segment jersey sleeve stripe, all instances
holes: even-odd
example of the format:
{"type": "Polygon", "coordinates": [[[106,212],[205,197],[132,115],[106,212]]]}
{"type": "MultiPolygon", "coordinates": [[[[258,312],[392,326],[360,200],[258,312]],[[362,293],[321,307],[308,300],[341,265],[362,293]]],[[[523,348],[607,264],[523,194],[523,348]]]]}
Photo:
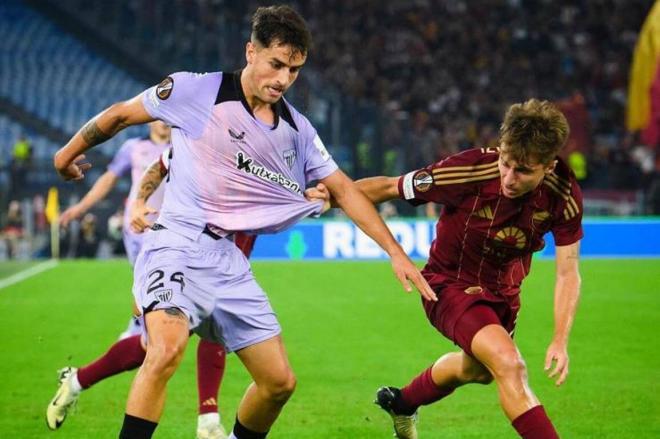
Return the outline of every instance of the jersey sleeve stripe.
{"type": "Polygon", "coordinates": [[[567,209],[570,209],[572,213],[572,216],[576,216],[579,212],[579,209],[575,200],[571,195],[568,200],[567,207],[567,209]]]}
{"type": "Polygon", "coordinates": [[[489,174],[495,171],[495,168],[491,168],[489,169],[480,170],[471,172],[467,171],[450,173],[435,174],[434,179],[438,180],[451,178],[468,177],[489,174]]]}
{"type": "Polygon", "coordinates": [[[498,162],[494,162],[490,163],[477,165],[464,166],[442,167],[436,168],[431,171],[435,174],[438,173],[443,173],[447,172],[448,173],[460,171],[466,172],[470,171],[474,171],[487,168],[496,167],[498,162]]]}
{"type": "Polygon", "coordinates": [[[569,220],[577,216],[577,213],[573,212],[570,211],[568,207],[565,209],[564,210],[564,218],[567,220],[569,220]]]}
{"type": "Polygon", "coordinates": [[[446,185],[464,183],[480,181],[492,179],[500,177],[499,171],[496,171],[486,175],[476,176],[465,178],[439,179],[435,179],[434,184],[438,186],[442,185],[446,185]]]}
{"type": "Polygon", "coordinates": [[[560,178],[557,174],[553,173],[551,173],[546,176],[554,182],[560,187],[562,187],[565,191],[570,192],[571,188],[571,186],[570,182],[564,179],[560,178]]]}
{"type": "Polygon", "coordinates": [[[566,205],[564,211],[563,210],[565,220],[569,220],[577,216],[580,212],[579,206],[578,206],[576,201],[572,195],[570,195],[570,187],[568,190],[564,187],[560,188],[559,186],[562,182],[556,181],[552,178],[546,178],[542,183],[548,187],[560,196],[566,201],[566,205]]]}
{"type": "Polygon", "coordinates": [[[564,210],[563,212],[566,219],[569,219],[575,216],[576,214],[577,213],[573,211],[571,207],[567,205],[564,210]]]}
{"type": "Polygon", "coordinates": [[[567,192],[560,189],[555,183],[548,179],[544,179],[543,184],[549,187],[550,188],[564,199],[568,201],[569,193],[571,192],[567,192]]]}

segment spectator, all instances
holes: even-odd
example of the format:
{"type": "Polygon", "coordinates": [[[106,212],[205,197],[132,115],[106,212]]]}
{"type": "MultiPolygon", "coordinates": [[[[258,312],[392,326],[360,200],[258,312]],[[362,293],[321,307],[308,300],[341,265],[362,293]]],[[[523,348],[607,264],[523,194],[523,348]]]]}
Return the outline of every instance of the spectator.
{"type": "Polygon", "coordinates": [[[107,225],[108,234],[107,234],[112,247],[112,256],[122,256],[126,254],[123,241],[123,236],[122,232],[124,219],[124,208],[122,207],[109,217],[107,225]]]}
{"type": "Polygon", "coordinates": [[[11,171],[11,190],[15,191],[24,186],[26,179],[26,175],[30,167],[33,153],[31,144],[25,136],[21,136],[12,148],[12,159],[10,167],[11,171]]]}
{"type": "Polygon", "coordinates": [[[81,258],[95,258],[99,247],[99,234],[97,228],[97,220],[95,215],[87,212],[83,217],[80,223],[80,230],[76,252],[76,257],[81,258]]]}
{"type": "Polygon", "coordinates": [[[568,164],[573,171],[577,179],[580,183],[588,178],[588,168],[586,156],[579,150],[573,150],[568,156],[568,164]]]}
{"type": "Polygon", "coordinates": [[[9,203],[6,221],[0,235],[5,242],[7,250],[7,257],[11,259],[16,257],[18,252],[18,245],[24,234],[23,223],[23,218],[19,201],[13,200],[9,203]]]}

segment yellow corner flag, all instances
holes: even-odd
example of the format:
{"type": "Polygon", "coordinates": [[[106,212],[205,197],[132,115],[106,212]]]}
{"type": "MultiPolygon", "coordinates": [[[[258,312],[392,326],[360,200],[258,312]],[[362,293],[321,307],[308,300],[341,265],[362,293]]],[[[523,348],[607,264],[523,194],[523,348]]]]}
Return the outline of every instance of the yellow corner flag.
{"type": "Polygon", "coordinates": [[[656,1],[650,11],[640,32],[633,56],[633,60],[630,71],[630,78],[628,90],[627,115],[626,121],[627,129],[631,131],[644,129],[650,120],[651,112],[651,103],[650,88],[660,61],[660,1],[656,1]]]}
{"type": "Polygon", "coordinates": [[[56,187],[51,187],[49,190],[44,214],[51,226],[51,257],[56,259],[60,257],[59,238],[59,219],[60,209],[59,204],[58,191],[56,187]]]}
{"type": "Polygon", "coordinates": [[[58,193],[58,189],[55,187],[51,187],[48,192],[46,207],[44,212],[49,223],[53,223],[58,221],[60,212],[58,193]]]}

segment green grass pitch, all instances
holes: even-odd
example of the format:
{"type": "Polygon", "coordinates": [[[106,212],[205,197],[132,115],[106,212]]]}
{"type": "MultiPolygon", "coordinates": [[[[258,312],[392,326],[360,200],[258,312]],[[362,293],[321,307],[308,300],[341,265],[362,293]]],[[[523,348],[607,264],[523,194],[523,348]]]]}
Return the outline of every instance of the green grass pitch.
{"type": "MultiPolygon", "coordinates": [[[[375,391],[381,384],[402,385],[453,346],[429,326],[416,296],[405,294],[395,281],[386,262],[254,262],[254,271],[278,312],[292,365],[298,377],[298,388],[269,436],[275,439],[391,438],[390,419],[372,403],[375,391]]],[[[571,371],[567,384],[558,389],[542,372],[544,354],[552,333],[553,261],[537,260],[523,290],[523,303],[516,338],[529,370],[531,387],[541,399],[563,438],[660,438],[660,361],[658,333],[660,318],[660,260],[586,260],[581,263],[583,282],[582,299],[570,343],[571,371]]],[[[133,372],[108,379],[82,394],[76,411],[58,432],[48,432],[44,420],[45,409],[55,390],[55,370],[66,365],[83,365],[103,353],[125,326],[129,316],[131,274],[126,261],[63,262],[54,269],[0,290],[0,438],[116,438],[133,372]]],[[[421,409],[419,432],[422,439],[509,438],[517,437],[500,410],[494,385],[464,387],[442,402],[421,409]]],[[[196,340],[192,340],[180,369],[170,383],[167,406],[155,438],[193,438],[196,419],[196,389],[194,376],[196,340]]],[[[231,427],[236,407],[249,380],[239,361],[231,355],[219,398],[225,426],[231,427]]],[[[0,266],[0,278],[24,266],[0,266]]]]}

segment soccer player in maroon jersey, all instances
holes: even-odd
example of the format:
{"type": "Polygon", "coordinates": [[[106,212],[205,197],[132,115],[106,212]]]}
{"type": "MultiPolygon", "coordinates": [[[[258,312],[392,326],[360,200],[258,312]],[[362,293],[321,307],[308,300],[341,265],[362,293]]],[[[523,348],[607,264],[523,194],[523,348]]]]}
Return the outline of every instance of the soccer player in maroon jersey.
{"type": "Polygon", "coordinates": [[[543,234],[552,232],[556,245],[556,275],[554,309],[555,331],[546,355],[545,368],[560,386],[567,378],[569,361],[567,345],[579,298],[580,278],[578,267],[579,242],[582,237],[582,196],[573,173],[557,155],[566,140],[569,130],[565,117],[550,102],[533,100],[509,107],[500,130],[500,148],[471,149],[400,177],[378,177],[362,179],[356,183],[375,204],[400,197],[415,205],[432,201],[444,206],[437,224],[437,237],[431,247],[429,260],[422,273],[437,294],[438,302],[422,300],[426,315],[433,326],[463,350],[446,354],[402,388],[384,387],[378,391],[376,402],[393,417],[397,438],[416,439],[416,409],[442,399],[464,384],[496,382],[503,410],[520,436],[526,439],[558,438],[557,433],[539,401],[529,388],[525,364],[512,337],[520,304],[519,296],[521,283],[530,270],[532,253],[544,247],[543,234]]]}

